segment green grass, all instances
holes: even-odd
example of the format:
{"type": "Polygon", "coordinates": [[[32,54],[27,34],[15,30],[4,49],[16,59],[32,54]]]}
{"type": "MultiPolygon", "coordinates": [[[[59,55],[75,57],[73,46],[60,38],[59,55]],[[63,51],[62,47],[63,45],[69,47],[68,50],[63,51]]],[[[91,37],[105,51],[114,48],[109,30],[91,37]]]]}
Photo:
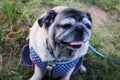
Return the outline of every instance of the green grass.
{"type": "MultiPolygon", "coordinates": [[[[112,1],[106,0],[98,0],[100,1],[94,0],[65,0],[67,1],[61,0],[34,0],[0,0],[1,1],[0,6],[0,16],[0,80],[27,80],[30,78],[33,73],[33,71],[31,71],[31,68],[25,67],[22,62],[21,55],[21,51],[22,47],[25,43],[25,39],[28,34],[28,29],[41,14],[52,7],[56,6],[60,6],[60,5],[73,7],[80,8],[87,8],[91,6],[97,6],[102,9],[108,12],[105,12],[109,15],[107,21],[101,22],[104,24],[100,25],[94,25],[94,23],[93,22],[92,36],[90,42],[92,44],[96,47],[95,48],[104,54],[117,60],[120,60],[120,19],[118,15],[120,9],[119,4],[120,6],[120,0],[110,0],[112,1]],[[20,29],[24,27],[27,27],[27,29],[20,29]]],[[[87,73],[83,74],[79,72],[75,74],[75,75],[71,77],[71,80],[120,80],[120,65],[115,64],[112,62],[105,59],[103,59],[96,55],[90,50],[89,50],[87,55],[86,56],[85,65],[87,69],[87,73]]]]}

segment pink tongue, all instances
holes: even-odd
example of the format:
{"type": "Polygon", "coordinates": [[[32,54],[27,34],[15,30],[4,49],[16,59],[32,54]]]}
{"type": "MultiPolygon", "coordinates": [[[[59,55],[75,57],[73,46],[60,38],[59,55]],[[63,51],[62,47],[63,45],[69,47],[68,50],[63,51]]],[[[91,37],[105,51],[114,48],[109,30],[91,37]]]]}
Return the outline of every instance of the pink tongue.
{"type": "Polygon", "coordinates": [[[73,45],[82,45],[84,43],[80,41],[73,41],[68,44],[73,45]]]}

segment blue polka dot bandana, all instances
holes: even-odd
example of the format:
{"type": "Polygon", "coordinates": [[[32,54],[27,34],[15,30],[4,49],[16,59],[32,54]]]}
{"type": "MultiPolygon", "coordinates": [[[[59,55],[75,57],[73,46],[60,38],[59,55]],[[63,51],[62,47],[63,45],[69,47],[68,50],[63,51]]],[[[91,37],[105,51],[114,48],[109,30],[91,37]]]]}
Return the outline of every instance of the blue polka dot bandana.
{"type": "MultiPolygon", "coordinates": [[[[43,62],[39,56],[37,54],[33,48],[31,48],[30,50],[29,48],[29,52],[28,54],[28,50],[23,49],[25,50],[23,50],[24,54],[23,52],[23,58],[24,62],[30,65],[31,65],[31,61],[35,64],[46,74],[44,75],[47,75],[53,78],[56,78],[64,75],[70,70],[74,67],[75,67],[72,73],[73,73],[73,74],[79,70],[80,66],[81,65],[83,61],[83,57],[75,59],[76,60],[70,61],[53,61],[47,62],[49,61],[43,62]],[[26,58],[24,57],[30,57],[31,56],[31,60],[30,59],[30,58],[26,58]],[[29,56],[28,55],[29,53],[29,56]]],[[[27,47],[26,49],[28,49],[27,47]]]]}
{"type": "Polygon", "coordinates": [[[32,62],[30,58],[29,45],[27,44],[23,46],[22,51],[22,55],[23,63],[27,66],[32,66],[32,62]]]}

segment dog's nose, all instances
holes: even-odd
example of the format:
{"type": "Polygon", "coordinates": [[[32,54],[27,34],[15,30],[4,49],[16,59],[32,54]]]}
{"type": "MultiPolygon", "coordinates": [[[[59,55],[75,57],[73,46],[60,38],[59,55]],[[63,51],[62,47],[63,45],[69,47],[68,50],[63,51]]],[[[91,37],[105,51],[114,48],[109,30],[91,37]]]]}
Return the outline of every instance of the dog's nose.
{"type": "Polygon", "coordinates": [[[84,28],[81,26],[76,26],[75,29],[75,36],[76,34],[75,39],[78,41],[83,41],[84,35],[84,28]]]}

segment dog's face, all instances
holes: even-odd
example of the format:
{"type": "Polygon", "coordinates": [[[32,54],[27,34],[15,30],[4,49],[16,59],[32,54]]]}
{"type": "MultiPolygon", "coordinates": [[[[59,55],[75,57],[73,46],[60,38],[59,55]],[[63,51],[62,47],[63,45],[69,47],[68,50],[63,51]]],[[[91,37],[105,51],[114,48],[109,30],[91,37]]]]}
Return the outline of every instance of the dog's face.
{"type": "Polygon", "coordinates": [[[55,46],[57,44],[62,46],[66,46],[64,47],[72,49],[77,49],[81,47],[82,43],[83,44],[90,39],[91,32],[92,20],[92,19],[89,13],[86,13],[81,11],[77,9],[71,8],[67,8],[59,12],[54,11],[56,10],[51,10],[44,16],[40,19],[39,18],[38,22],[41,27],[42,27],[44,23],[45,24],[44,26],[49,37],[51,41],[51,44],[55,44],[51,46],[55,46]]]}

